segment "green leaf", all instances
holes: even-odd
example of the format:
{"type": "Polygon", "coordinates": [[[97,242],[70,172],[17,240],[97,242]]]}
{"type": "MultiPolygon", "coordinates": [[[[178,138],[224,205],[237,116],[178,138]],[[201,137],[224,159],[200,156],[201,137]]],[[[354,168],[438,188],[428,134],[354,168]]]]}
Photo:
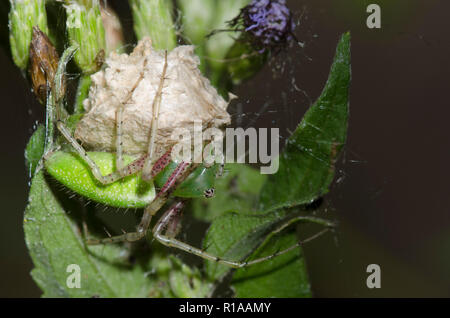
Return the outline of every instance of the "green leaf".
{"type": "MultiPolygon", "coordinates": [[[[281,298],[292,297],[311,297],[311,291],[304,258],[302,257],[300,248],[297,248],[285,254],[263,262],[257,265],[251,266],[237,270],[232,279],[232,287],[235,291],[236,297],[246,298],[247,297],[262,297],[266,298],[275,297],[281,298]]],[[[276,240],[266,240],[267,243],[260,247],[252,256],[249,260],[272,255],[277,252],[285,249],[296,244],[297,240],[295,233],[283,235],[276,240]]]]}
{"type": "MultiPolygon", "coordinates": [[[[86,163],[76,154],[68,152],[58,151],[45,161],[45,167],[49,174],[68,188],[83,196],[94,201],[115,207],[134,208],[143,208],[155,198],[155,189],[152,183],[148,183],[141,180],[139,175],[134,175],[126,177],[114,183],[107,185],[101,185],[95,179],[86,163]]],[[[104,176],[112,172],[115,166],[115,157],[112,153],[98,152],[89,152],[88,155],[99,167],[104,176]]],[[[135,159],[129,156],[123,156],[125,165],[135,159]]]]}
{"type": "MultiPolygon", "coordinates": [[[[241,261],[251,254],[265,239],[274,229],[275,223],[285,215],[284,211],[273,213],[247,215],[233,212],[227,213],[217,219],[213,222],[206,235],[203,244],[204,249],[209,253],[225,260],[236,261],[241,261]]],[[[218,280],[232,269],[228,266],[211,261],[205,261],[205,268],[208,278],[214,280],[218,280]]]]}
{"type": "Polygon", "coordinates": [[[338,44],[336,54],[327,83],[321,95],[314,105],[308,110],[299,126],[287,142],[285,150],[280,156],[278,173],[270,176],[261,193],[261,209],[288,207],[310,203],[327,192],[334,176],[334,165],[344,145],[346,139],[348,115],[348,94],[351,77],[350,54],[350,33],[345,33],[338,44]]]}
{"type": "MultiPolygon", "coordinates": [[[[206,251],[225,260],[244,261],[249,261],[272,255],[295,245],[298,241],[294,232],[290,234],[285,232],[277,233],[273,232],[280,226],[280,221],[287,215],[289,211],[279,211],[262,214],[249,214],[227,213],[213,222],[207,234],[203,245],[206,251]]],[[[300,247],[297,247],[285,254],[236,270],[233,276],[232,287],[237,297],[312,297],[305,264],[300,247]]],[[[232,270],[229,266],[210,261],[205,261],[205,271],[209,279],[218,281],[232,270]]]]}
{"type": "Polygon", "coordinates": [[[26,163],[30,176],[33,176],[38,165],[41,159],[44,152],[45,140],[45,128],[43,125],[39,124],[36,130],[31,137],[26,147],[25,151],[25,155],[26,163]]]}
{"type": "MultiPolygon", "coordinates": [[[[289,211],[280,208],[294,206],[310,202],[327,192],[334,175],[334,164],[345,142],[348,116],[348,91],[350,83],[350,35],[347,33],[341,38],[327,84],[318,100],[307,113],[297,129],[289,139],[286,148],[279,158],[280,167],[277,174],[269,176],[261,191],[260,204],[260,211],[275,211],[273,212],[262,212],[252,215],[242,212],[225,214],[213,222],[203,243],[208,252],[224,259],[237,260],[249,260],[273,254],[295,244],[295,235],[282,233],[276,236],[272,233],[289,211]]],[[[305,265],[299,254],[301,249],[297,248],[290,252],[269,260],[236,271],[232,284],[237,296],[242,297],[304,297],[311,296],[305,265]]],[[[218,279],[230,271],[225,266],[212,262],[205,262],[206,272],[211,279],[218,279]]]]}

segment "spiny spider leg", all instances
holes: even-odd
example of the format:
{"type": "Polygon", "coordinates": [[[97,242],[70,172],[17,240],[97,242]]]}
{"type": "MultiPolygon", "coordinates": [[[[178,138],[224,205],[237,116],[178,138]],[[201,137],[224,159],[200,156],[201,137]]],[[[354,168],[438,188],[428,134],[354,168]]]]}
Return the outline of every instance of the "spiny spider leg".
{"type": "Polygon", "coordinates": [[[124,166],[123,159],[123,143],[122,139],[123,133],[123,117],[124,107],[121,103],[117,108],[116,113],[116,132],[117,130],[116,139],[116,170],[118,171],[122,170],[124,166]]]}
{"type": "Polygon", "coordinates": [[[182,211],[185,205],[185,201],[179,201],[175,203],[163,214],[154,227],[153,232],[157,231],[161,231],[161,232],[165,230],[166,236],[174,238],[176,235],[177,230],[182,211]]]}
{"type": "Polygon", "coordinates": [[[94,245],[110,243],[116,243],[125,241],[126,242],[133,242],[142,239],[146,234],[150,224],[153,215],[149,210],[151,207],[151,205],[148,205],[143,214],[141,221],[137,227],[136,232],[131,232],[116,236],[111,236],[106,238],[100,239],[90,239],[92,238],[86,240],[86,244],[90,245],[94,245]]]}
{"type": "Polygon", "coordinates": [[[45,71],[46,75],[47,87],[51,88],[47,95],[46,102],[46,133],[43,159],[54,149],[54,124],[57,119],[61,119],[62,116],[67,114],[62,103],[64,92],[64,77],[66,66],[68,62],[77,49],[75,46],[71,46],[64,51],[57,68],[57,71],[54,77],[52,85],[49,85],[48,71],[45,71]]]}
{"type": "Polygon", "coordinates": [[[326,226],[327,228],[306,239],[295,244],[283,250],[268,256],[259,258],[251,261],[241,261],[227,260],[213,255],[176,239],[170,235],[163,234],[167,227],[174,218],[177,213],[180,213],[183,203],[176,203],[166,212],[164,214],[153,228],[153,237],[163,244],[170,247],[174,247],[208,260],[216,262],[235,268],[240,268],[263,262],[288,252],[326,233],[333,224],[325,220],[317,218],[311,217],[297,216],[273,231],[269,235],[271,236],[281,231],[291,224],[297,221],[307,221],[320,224],[326,226]]]}
{"type": "Polygon", "coordinates": [[[131,99],[134,92],[144,77],[144,73],[147,65],[147,59],[145,59],[138,79],[133,86],[126,96],[123,103],[119,102],[116,112],[116,127],[117,131],[116,142],[116,170],[122,173],[126,173],[122,176],[127,176],[125,166],[123,162],[123,139],[122,141],[123,133],[123,121],[124,105],[131,99]]]}
{"type": "Polygon", "coordinates": [[[153,178],[160,172],[170,163],[171,159],[171,153],[172,149],[169,149],[166,153],[157,160],[153,166],[151,174],[152,179],[153,178]]]}
{"type": "Polygon", "coordinates": [[[142,173],[142,179],[147,181],[151,180],[151,174],[153,163],[152,161],[154,152],[155,142],[156,137],[158,128],[158,124],[162,95],[162,91],[164,82],[166,75],[168,65],[167,58],[167,49],[165,52],[165,60],[160,83],[154,99],[152,105],[153,116],[152,116],[150,136],[149,144],[147,153],[148,157],[144,165],[142,173]]]}
{"type": "Polygon", "coordinates": [[[157,198],[165,194],[170,190],[174,188],[174,184],[178,181],[179,176],[184,172],[189,165],[189,163],[183,162],[177,165],[177,166],[166,182],[163,186],[158,193],[156,197],[157,198]]]}
{"type": "Polygon", "coordinates": [[[175,208],[180,210],[178,212],[174,213],[173,212],[173,216],[170,220],[166,227],[166,231],[165,232],[166,236],[174,238],[177,236],[181,229],[181,222],[183,209],[185,205],[185,201],[180,201],[176,203],[175,204],[175,208]]]}

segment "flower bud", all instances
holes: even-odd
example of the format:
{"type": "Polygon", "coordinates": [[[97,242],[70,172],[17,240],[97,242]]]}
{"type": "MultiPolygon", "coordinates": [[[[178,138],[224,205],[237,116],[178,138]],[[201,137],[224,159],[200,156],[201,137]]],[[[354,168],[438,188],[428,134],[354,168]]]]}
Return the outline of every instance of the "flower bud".
{"type": "Polygon", "coordinates": [[[186,41],[190,44],[201,46],[206,41],[206,37],[211,31],[211,26],[216,14],[216,0],[178,0],[177,3],[181,11],[181,15],[183,26],[182,25],[183,34],[186,38],[186,41]]]}
{"type": "Polygon", "coordinates": [[[244,29],[244,36],[254,45],[257,50],[270,50],[282,48],[290,42],[294,37],[293,33],[295,26],[291,13],[284,0],[253,0],[249,5],[243,8],[238,16],[230,22],[230,26],[240,29],[244,29]]]}
{"type": "Polygon", "coordinates": [[[10,44],[12,56],[15,64],[22,70],[26,69],[28,62],[30,45],[34,26],[38,26],[44,33],[48,33],[47,18],[45,7],[45,0],[10,0],[11,7],[9,15],[10,44]]]}
{"type": "MultiPolygon", "coordinates": [[[[214,36],[209,36],[213,30],[222,30],[227,27],[227,21],[229,21],[238,15],[241,8],[248,4],[251,0],[228,0],[224,1],[210,0],[178,0],[177,2],[181,10],[183,24],[182,29],[187,41],[196,45],[196,52],[200,57],[202,62],[201,67],[202,71],[210,77],[212,82],[216,87],[220,87],[223,80],[223,72],[225,65],[224,59],[228,51],[235,42],[236,34],[230,33],[226,34],[218,32],[214,32],[214,36]]],[[[221,87],[221,92],[225,97],[227,94],[221,87]]]]}
{"type": "MultiPolygon", "coordinates": [[[[226,51],[223,65],[230,78],[232,84],[236,85],[251,77],[263,67],[268,58],[269,53],[278,51],[284,48],[295,38],[293,33],[295,26],[291,13],[284,0],[252,0],[251,3],[241,9],[239,14],[233,19],[228,22],[228,28],[217,29],[213,32],[214,38],[230,36],[231,31],[233,35],[240,31],[239,39],[226,51]]],[[[225,85],[219,82],[219,85],[225,85]]],[[[223,80],[223,76],[219,78],[223,80]]]]}
{"type": "Polygon", "coordinates": [[[156,49],[163,49],[172,50],[176,45],[176,36],[175,29],[172,17],[172,9],[173,9],[171,1],[163,0],[130,0],[130,2],[133,14],[134,24],[134,29],[138,39],[142,39],[147,36],[152,39],[153,47],[156,49]]]}
{"type": "Polygon", "coordinates": [[[78,49],[74,57],[75,61],[84,73],[91,73],[97,71],[101,65],[100,61],[105,49],[105,31],[103,26],[99,3],[98,0],[77,0],[79,1],[70,0],[65,6],[67,14],[67,20],[66,25],[71,45],[77,45],[78,49]]]}
{"type": "MultiPolygon", "coordinates": [[[[207,44],[208,56],[214,69],[222,68],[224,63],[223,60],[229,50],[234,44],[236,38],[239,34],[232,32],[225,33],[218,33],[213,36],[209,37],[207,44]]],[[[229,0],[227,1],[218,1],[214,22],[211,27],[211,30],[222,30],[227,28],[227,23],[239,14],[240,10],[247,4],[249,3],[249,0],[229,0]]]]}

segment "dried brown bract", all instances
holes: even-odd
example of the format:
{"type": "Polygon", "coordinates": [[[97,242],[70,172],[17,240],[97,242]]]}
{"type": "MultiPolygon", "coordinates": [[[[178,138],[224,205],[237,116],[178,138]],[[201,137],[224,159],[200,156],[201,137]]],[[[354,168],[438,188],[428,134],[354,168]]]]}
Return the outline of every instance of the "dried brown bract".
{"type": "MultiPolygon", "coordinates": [[[[32,40],[30,46],[30,59],[29,70],[32,82],[32,87],[35,94],[41,103],[45,103],[47,97],[47,93],[51,88],[58,67],[59,57],[55,48],[46,34],[41,31],[36,25],[33,28],[32,40]]],[[[64,94],[65,86],[63,84],[62,89],[61,96],[64,94]]]]}

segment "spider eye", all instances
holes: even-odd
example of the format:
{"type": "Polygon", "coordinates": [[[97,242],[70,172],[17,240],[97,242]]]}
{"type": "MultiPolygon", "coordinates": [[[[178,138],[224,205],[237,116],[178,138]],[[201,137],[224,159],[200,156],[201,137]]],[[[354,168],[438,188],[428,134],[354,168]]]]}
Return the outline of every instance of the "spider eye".
{"type": "Polygon", "coordinates": [[[215,192],[215,188],[212,188],[205,190],[204,193],[205,198],[212,198],[214,196],[215,192]]]}

